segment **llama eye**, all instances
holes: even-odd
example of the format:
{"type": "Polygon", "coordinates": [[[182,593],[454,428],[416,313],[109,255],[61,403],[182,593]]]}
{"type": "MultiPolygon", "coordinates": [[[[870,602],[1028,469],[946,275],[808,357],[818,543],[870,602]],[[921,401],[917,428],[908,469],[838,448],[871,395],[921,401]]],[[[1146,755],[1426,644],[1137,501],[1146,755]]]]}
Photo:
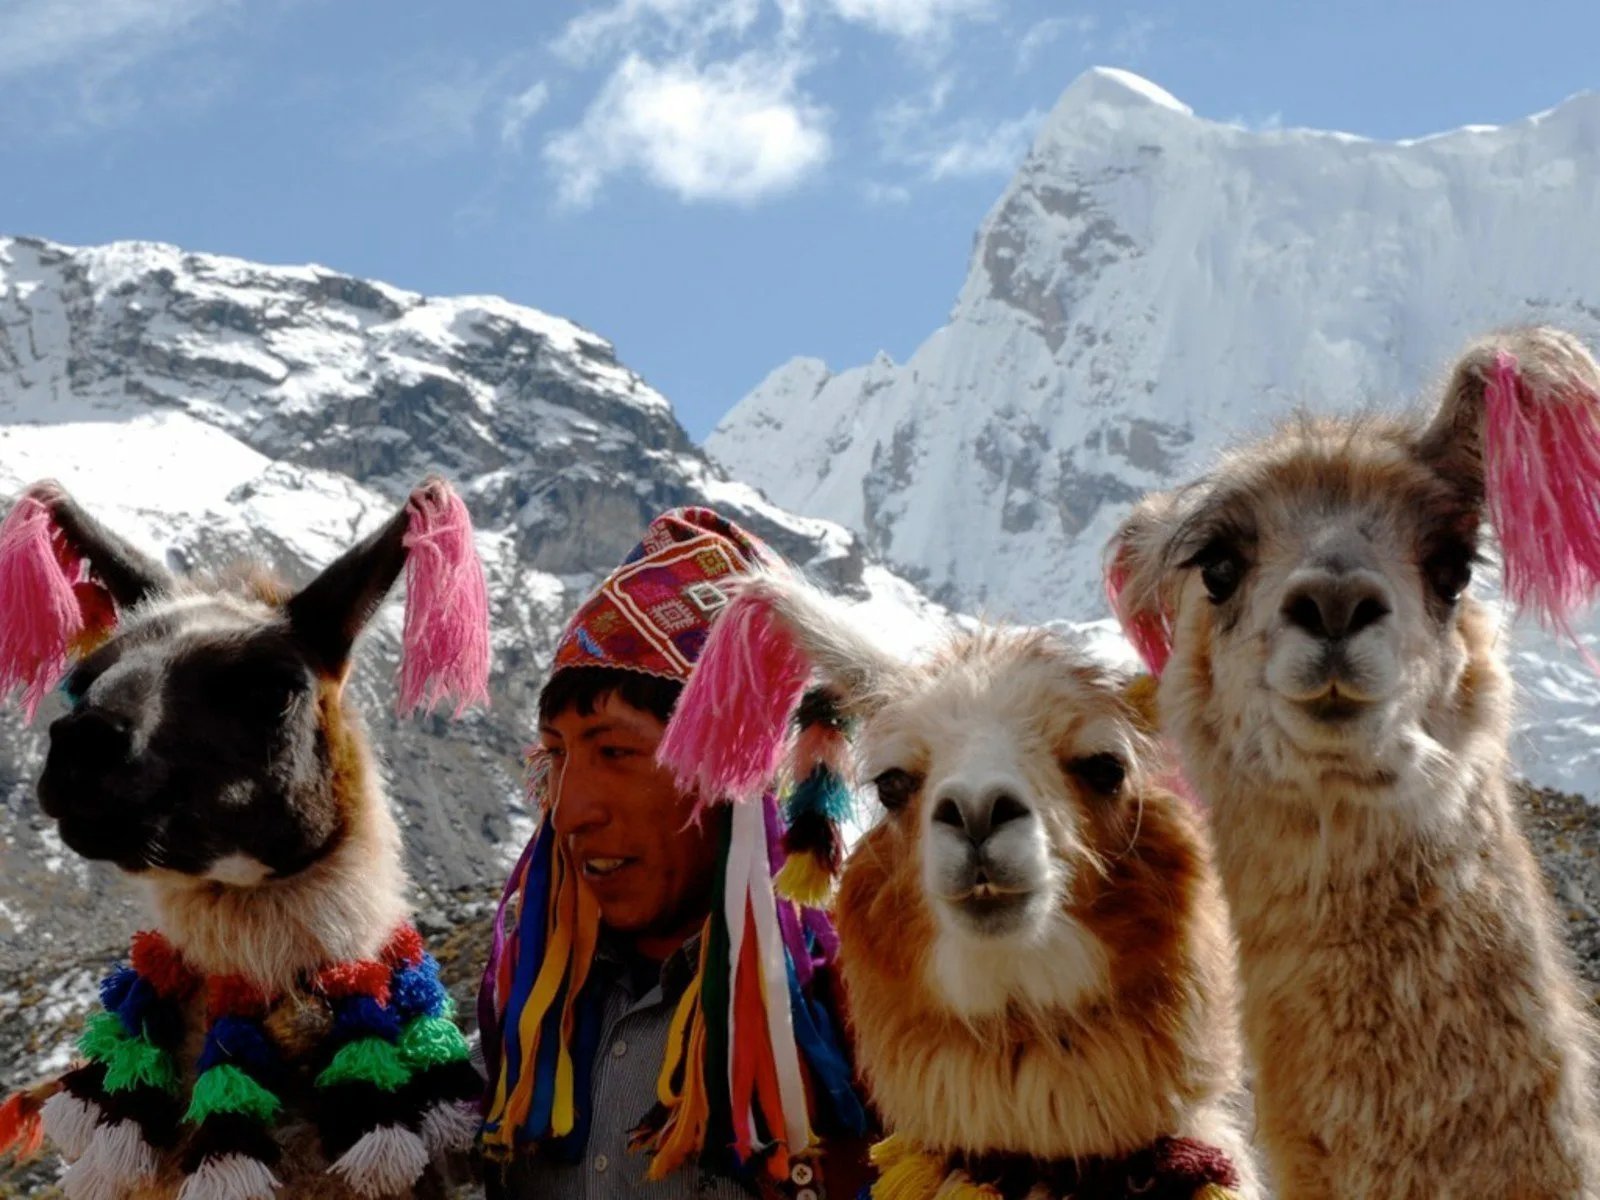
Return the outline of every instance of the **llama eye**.
{"type": "Polygon", "coordinates": [[[1102,753],[1068,760],[1065,764],[1066,771],[1095,793],[1107,796],[1114,795],[1121,787],[1126,777],[1126,769],[1123,763],[1115,754],[1102,753]]]}
{"type": "Polygon", "coordinates": [[[902,769],[894,768],[881,773],[873,781],[880,801],[887,810],[897,812],[903,809],[912,799],[921,785],[921,778],[902,769]]]}
{"type": "Polygon", "coordinates": [[[1241,583],[1245,569],[1245,560],[1229,542],[1215,537],[1183,566],[1199,568],[1203,585],[1213,603],[1220,604],[1232,596],[1241,583]]]}
{"type": "Polygon", "coordinates": [[[1436,595],[1447,604],[1455,604],[1471,580],[1473,563],[1476,557],[1474,551],[1465,544],[1453,544],[1439,548],[1425,558],[1422,564],[1423,573],[1429,585],[1436,595]]]}

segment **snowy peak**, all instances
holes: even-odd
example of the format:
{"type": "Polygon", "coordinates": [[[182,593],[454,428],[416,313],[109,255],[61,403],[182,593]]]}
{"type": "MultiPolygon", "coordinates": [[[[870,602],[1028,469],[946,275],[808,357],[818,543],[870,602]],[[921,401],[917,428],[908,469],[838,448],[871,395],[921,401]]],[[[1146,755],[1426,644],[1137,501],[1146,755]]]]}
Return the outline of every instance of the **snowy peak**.
{"type": "Polygon", "coordinates": [[[1193,116],[1193,110],[1158,85],[1130,71],[1113,67],[1095,66],[1084,72],[1062,94],[1047,123],[1051,125],[1067,120],[1089,109],[1108,111],[1134,111],[1155,108],[1169,111],[1187,117],[1193,116]]]}
{"type": "MultiPolygon", "coordinates": [[[[779,505],[842,522],[945,605],[1000,617],[1085,619],[1103,614],[1100,549],[1136,497],[1190,476],[1221,449],[1301,406],[1324,411],[1401,405],[1424,388],[1472,336],[1503,325],[1553,322],[1600,346],[1600,244],[1590,235],[1600,203],[1600,97],[1582,94],[1533,119],[1399,143],[1307,130],[1253,131],[1201,117],[1137,75],[1097,68],[1073,82],[1041,129],[1030,153],[982,223],[952,316],[901,366],[882,360],[830,374],[812,361],[776,370],[720,423],[706,447],[734,476],[759,481],[779,505]]],[[[1552,783],[1600,777],[1600,747],[1581,738],[1570,705],[1600,707],[1600,688],[1549,679],[1546,697],[1562,696],[1565,742],[1545,741],[1552,783]]],[[[1561,653],[1524,643],[1548,667],[1561,653]]]]}

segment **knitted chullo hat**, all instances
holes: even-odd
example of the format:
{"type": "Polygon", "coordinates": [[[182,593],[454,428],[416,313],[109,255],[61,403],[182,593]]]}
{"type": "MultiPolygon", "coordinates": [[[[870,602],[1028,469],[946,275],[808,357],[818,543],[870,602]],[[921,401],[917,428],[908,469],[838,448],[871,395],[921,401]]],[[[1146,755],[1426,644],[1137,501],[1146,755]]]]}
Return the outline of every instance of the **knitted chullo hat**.
{"type": "MultiPolygon", "coordinates": [[[[634,1147],[651,1154],[650,1177],[659,1179],[692,1159],[721,1172],[764,1170],[782,1179],[815,1147],[818,1130],[862,1131],[864,1118],[825,998],[838,942],[824,913],[778,895],[773,876],[800,878],[822,894],[839,858],[836,821],[802,813],[791,796],[786,830],[770,780],[758,793],[733,804],[718,862],[724,865],[699,942],[698,968],[675,1013],[653,1107],[642,1101],[634,1147]]],[[[599,990],[586,985],[599,931],[598,905],[579,879],[547,818],[512,873],[497,918],[478,1006],[489,1082],[483,1138],[486,1152],[501,1159],[540,1143],[576,1161],[586,1143],[590,1086],[601,1018],[599,990]]],[[[608,667],[686,682],[734,581],[755,569],[784,569],[781,560],[757,538],[707,508],[679,508],[657,517],[638,546],[572,617],[558,645],[551,675],[576,667],[608,667]]],[[[826,745],[834,725],[824,713],[796,738],[797,745],[826,745]]],[[[535,753],[532,789],[545,817],[560,799],[546,791],[535,753]]],[[[837,811],[842,784],[826,794],[837,811]]]]}

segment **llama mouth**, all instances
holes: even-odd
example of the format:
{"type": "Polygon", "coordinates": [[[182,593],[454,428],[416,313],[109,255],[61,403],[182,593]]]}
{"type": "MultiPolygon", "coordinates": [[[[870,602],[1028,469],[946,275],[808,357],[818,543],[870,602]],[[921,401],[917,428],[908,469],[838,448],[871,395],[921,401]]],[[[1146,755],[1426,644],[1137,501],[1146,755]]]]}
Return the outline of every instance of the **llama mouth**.
{"type": "Polygon", "coordinates": [[[1348,723],[1363,715],[1371,709],[1371,702],[1353,697],[1346,691],[1341,691],[1337,685],[1331,685],[1324,693],[1311,699],[1298,702],[1299,709],[1319,723],[1338,725],[1348,723]]]}

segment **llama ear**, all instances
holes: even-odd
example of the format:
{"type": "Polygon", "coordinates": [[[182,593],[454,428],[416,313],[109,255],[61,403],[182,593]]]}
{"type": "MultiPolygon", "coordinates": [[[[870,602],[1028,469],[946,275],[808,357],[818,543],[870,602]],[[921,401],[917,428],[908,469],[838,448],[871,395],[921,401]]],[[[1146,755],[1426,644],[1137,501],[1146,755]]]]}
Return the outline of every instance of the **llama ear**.
{"type": "Polygon", "coordinates": [[[795,577],[764,573],[743,580],[735,597],[719,615],[674,712],[656,756],[673,771],[681,789],[698,789],[702,804],[757,796],[771,784],[784,757],[791,722],[814,671],[819,671],[844,715],[859,716],[880,704],[885,682],[898,667],[896,661],[855,631],[838,604],[795,577]]]}
{"type": "Polygon", "coordinates": [[[319,672],[335,679],[344,676],[355,641],[399,576],[406,571],[406,597],[399,702],[401,711],[433,706],[445,697],[455,698],[457,716],[472,702],[486,703],[489,656],[487,595],[483,569],[474,546],[470,518],[461,499],[445,480],[433,476],[412,492],[406,505],[383,526],[340,557],[287,602],[286,609],[294,635],[319,672]]]}
{"type": "Polygon", "coordinates": [[[54,481],[44,481],[28,487],[0,526],[0,696],[21,685],[24,709],[30,721],[42,699],[66,671],[71,659],[101,641],[116,624],[118,608],[127,608],[172,588],[170,574],[93,519],[54,481]]]}
{"type": "Polygon", "coordinates": [[[1415,453],[1487,513],[1501,546],[1506,594],[1519,608],[1532,610],[1549,626],[1568,632],[1571,612],[1600,594],[1600,367],[1577,337],[1544,326],[1493,336],[1474,343],[1456,364],[1436,414],[1416,442],[1415,453]]]}
{"type": "Polygon", "coordinates": [[[1146,495],[1124,521],[1107,546],[1104,557],[1104,580],[1109,603],[1123,630],[1151,673],[1158,678],[1170,657],[1173,641],[1173,616],[1167,593],[1166,550],[1177,505],[1175,493],[1146,495]]]}

